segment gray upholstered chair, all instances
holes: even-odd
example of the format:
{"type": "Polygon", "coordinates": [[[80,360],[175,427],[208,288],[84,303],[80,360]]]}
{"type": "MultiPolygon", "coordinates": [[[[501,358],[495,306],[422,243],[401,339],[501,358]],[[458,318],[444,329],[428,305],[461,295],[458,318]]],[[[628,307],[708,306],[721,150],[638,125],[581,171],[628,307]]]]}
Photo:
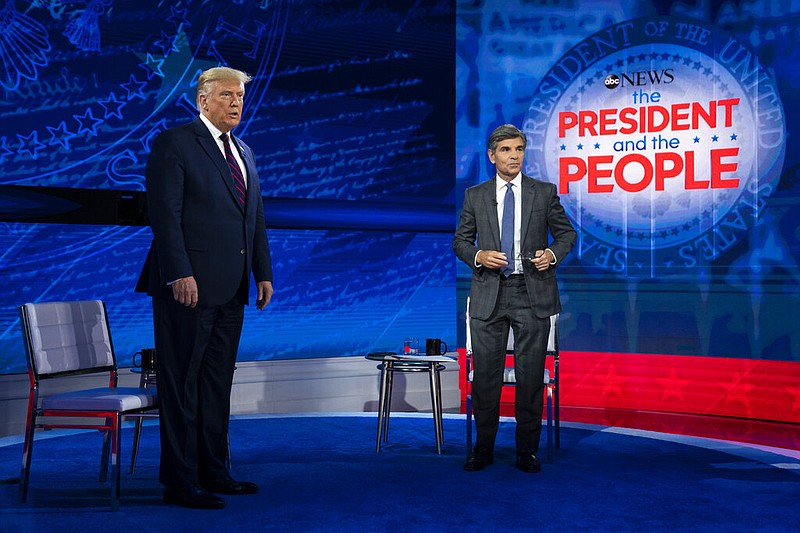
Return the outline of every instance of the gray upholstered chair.
{"type": "MultiPolygon", "coordinates": [[[[546,429],[547,447],[547,461],[552,462],[553,447],[560,448],[559,376],[559,355],[558,314],[549,317],[551,324],[546,355],[553,358],[553,371],[545,367],[544,378],[544,383],[546,398],[546,407],[547,425],[546,429]]],[[[466,319],[466,438],[467,457],[471,454],[472,450],[473,429],[472,398],[471,388],[473,375],[472,350],[469,311],[469,298],[467,298],[466,319]]],[[[503,386],[515,386],[516,382],[514,367],[505,367],[504,372],[503,386]]],[[[510,331],[507,347],[507,356],[514,353],[514,342],[513,331],[510,331]]]]}
{"type": "MultiPolygon", "coordinates": [[[[155,409],[158,403],[155,389],[117,387],[117,367],[104,303],[98,300],[23,304],[19,309],[27,357],[30,388],[19,491],[20,501],[26,502],[35,428],[72,428],[95,429],[105,433],[101,459],[100,480],[106,482],[110,456],[111,466],[111,506],[116,510],[119,506],[121,426],[123,416],[155,409]],[[77,390],[40,395],[40,381],[66,377],[89,376],[95,374],[102,376],[109,381],[107,387],[77,390]]],[[[76,381],[67,379],[60,387],[67,387],[76,381]]]]}

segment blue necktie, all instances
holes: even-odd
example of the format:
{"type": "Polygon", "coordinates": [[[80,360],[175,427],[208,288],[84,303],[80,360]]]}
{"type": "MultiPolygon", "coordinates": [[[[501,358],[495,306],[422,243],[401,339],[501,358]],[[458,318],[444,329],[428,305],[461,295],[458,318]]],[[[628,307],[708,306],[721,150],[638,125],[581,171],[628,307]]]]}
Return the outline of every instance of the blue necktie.
{"type": "Polygon", "coordinates": [[[511,183],[506,183],[507,189],[504,200],[501,233],[501,251],[505,253],[509,264],[501,270],[507,276],[514,272],[515,263],[514,252],[514,236],[515,214],[515,198],[511,183]]]}

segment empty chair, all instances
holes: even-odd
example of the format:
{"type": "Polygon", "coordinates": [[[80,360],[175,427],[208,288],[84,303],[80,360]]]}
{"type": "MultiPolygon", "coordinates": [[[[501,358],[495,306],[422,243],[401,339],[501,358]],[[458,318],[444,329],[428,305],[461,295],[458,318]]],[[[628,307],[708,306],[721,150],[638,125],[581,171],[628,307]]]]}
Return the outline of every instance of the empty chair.
{"type": "MultiPolygon", "coordinates": [[[[120,435],[122,416],[139,413],[157,408],[157,397],[155,389],[117,387],[117,367],[104,302],[97,300],[78,301],[23,304],[19,309],[27,357],[30,388],[19,491],[20,501],[26,502],[35,432],[35,428],[74,428],[95,429],[104,433],[100,472],[100,481],[107,480],[109,457],[111,464],[111,507],[116,510],[119,504],[120,486],[120,435]],[[108,378],[108,386],[40,396],[40,381],[45,380],[95,374],[108,378]]],[[[75,380],[64,380],[63,386],[68,386],[75,380]]]]}

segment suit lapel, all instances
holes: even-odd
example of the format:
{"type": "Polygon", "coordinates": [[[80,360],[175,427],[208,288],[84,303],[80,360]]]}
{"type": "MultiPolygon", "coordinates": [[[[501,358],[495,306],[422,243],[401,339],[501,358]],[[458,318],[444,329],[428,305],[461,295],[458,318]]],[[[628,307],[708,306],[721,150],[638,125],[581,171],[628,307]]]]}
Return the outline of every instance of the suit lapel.
{"type": "Polygon", "coordinates": [[[491,180],[487,181],[482,194],[483,210],[487,214],[488,224],[490,229],[489,242],[484,241],[483,246],[489,249],[497,250],[500,249],[500,231],[497,212],[497,205],[496,178],[492,178],[491,180]]]}
{"type": "Polygon", "coordinates": [[[534,181],[523,174],[522,179],[522,214],[520,242],[523,247],[526,242],[527,233],[530,222],[535,193],[534,181]]]}
{"type": "Polygon", "coordinates": [[[198,142],[217,168],[223,177],[230,172],[224,157],[220,151],[215,139],[212,136],[205,124],[198,118],[195,122],[195,132],[198,138],[198,142]]]}
{"type": "MultiPolygon", "coordinates": [[[[199,143],[219,171],[219,175],[228,191],[232,200],[241,208],[241,206],[236,198],[231,175],[231,171],[215,140],[201,119],[197,118],[194,123],[199,143]]],[[[238,140],[233,143],[236,144],[238,150],[238,140]]]]}

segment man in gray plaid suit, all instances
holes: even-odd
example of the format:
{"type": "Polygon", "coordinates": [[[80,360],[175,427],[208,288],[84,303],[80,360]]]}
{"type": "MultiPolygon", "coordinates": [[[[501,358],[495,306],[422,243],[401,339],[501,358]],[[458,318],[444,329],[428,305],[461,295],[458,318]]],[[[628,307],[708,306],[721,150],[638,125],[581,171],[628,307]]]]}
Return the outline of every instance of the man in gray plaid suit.
{"type": "Polygon", "coordinates": [[[496,170],[495,177],[466,190],[459,225],[454,235],[453,248],[456,255],[472,269],[469,314],[474,366],[472,393],[477,435],[474,451],[463,467],[470,471],[481,470],[493,462],[494,445],[499,422],[499,407],[509,330],[513,330],[516,385],[516,464],[523,472],[539,472],[540,464],[536,457],[542,426],[544,366],[551,316],[560,312],[561,308],[555,272],[576,241],[576,233],[565,213],[553,184],[531,178],[521,173],[527,140],[524,133],[513,125],[507,124],[497,128],[489,137],[487,153],[496,170]]]}

